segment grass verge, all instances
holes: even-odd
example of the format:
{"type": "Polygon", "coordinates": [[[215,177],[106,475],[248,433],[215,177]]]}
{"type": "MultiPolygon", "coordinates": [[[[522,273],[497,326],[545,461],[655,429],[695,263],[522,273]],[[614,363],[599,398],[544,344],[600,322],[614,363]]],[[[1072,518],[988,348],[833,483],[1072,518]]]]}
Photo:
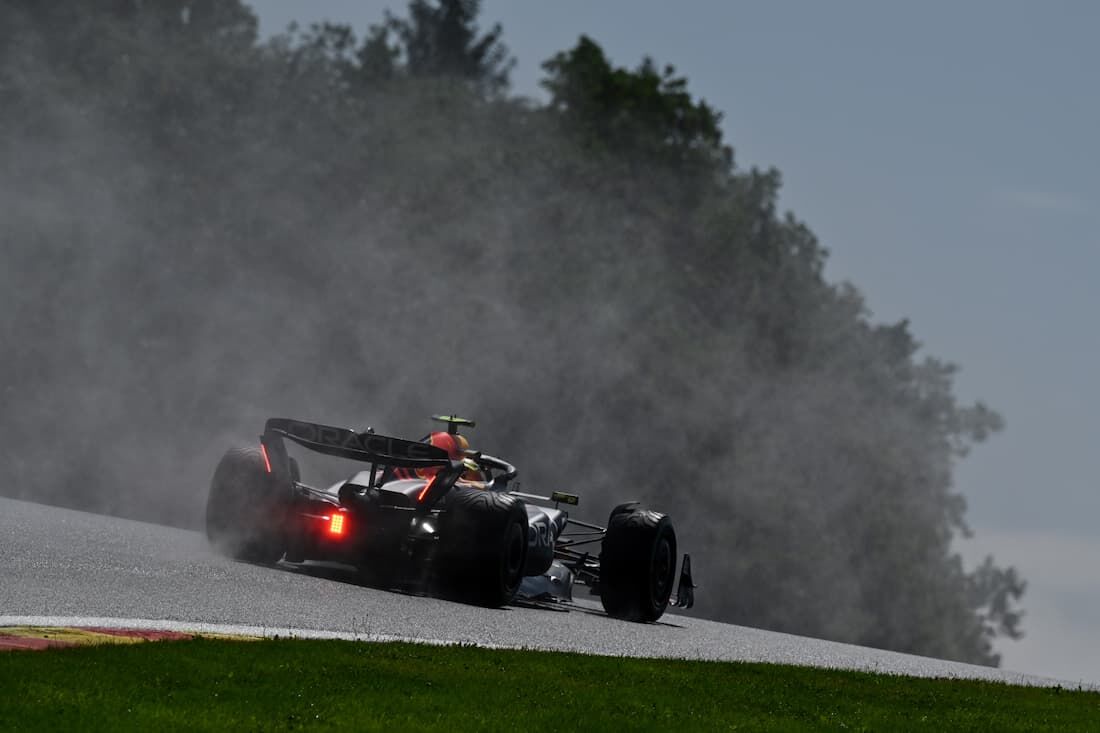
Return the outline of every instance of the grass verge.
{"type": "Polygon", "coordinates": [[[955,680],[934,680],[761,664],[624,659],[555,653],[325,641],[227,642],[200,640],[0,654],[0,729],[33,730],[474,730],[922,730],[1069,731],[1100,730],[1100,693],[955,680]]]}

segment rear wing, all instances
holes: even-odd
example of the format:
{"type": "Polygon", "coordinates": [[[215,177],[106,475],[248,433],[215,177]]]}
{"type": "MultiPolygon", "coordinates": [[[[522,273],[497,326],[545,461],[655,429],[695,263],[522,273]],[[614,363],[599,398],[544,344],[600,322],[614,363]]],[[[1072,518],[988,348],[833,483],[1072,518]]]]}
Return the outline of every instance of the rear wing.
{"type": "Polygon", "coordinates": [[[306,448],[323,454],[380,465],[409,468],[417,468],[450,466],[451,462],[446,451],[426,443],[417,442],[376,434],[371,429],[364,432],[283,418],[271,418],[266,421],[261,443],[274,473],[290,475],[289,459],[283,439],[288,439],[306,448]]]}

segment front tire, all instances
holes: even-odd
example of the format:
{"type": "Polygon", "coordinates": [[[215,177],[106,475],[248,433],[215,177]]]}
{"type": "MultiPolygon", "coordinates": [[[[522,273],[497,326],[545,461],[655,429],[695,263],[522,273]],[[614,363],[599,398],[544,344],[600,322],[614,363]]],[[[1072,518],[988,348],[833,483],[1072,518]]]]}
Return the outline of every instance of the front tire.
{"type": "Polygon", "coordinates": [[[286,544],[285,537],[286,502],[280,494],[273,476],[268,472],[260,449],[249,447],[229,449],[219,463],[212,480],[206,508],[206,535],[212,546],[224,554],[237,560],[269,564],[276,562],[283,556],[286,544]]]}
{"type": "Polygon", "coordinates": [[[522,581],[528,546],[528,517],[522,501],[508,494],[484,490],[456,488],[447,496],[446,507],[440,518],[441,553],[440,563],[444,576],[440,578],[449,590],[460,599],[488,607],[499,607],[507,604],[514,598],[522,581]]]}
{"type": "Polygon", "coordinates": [[[652,622],[660,618],[667,608],[673,588],[677,554],[676,537],[670,519],[665,515],[636,507],[617,507],[611,514],[601,550],[599,587],[602,605],[610,616],[631,621],[652,622]]]}

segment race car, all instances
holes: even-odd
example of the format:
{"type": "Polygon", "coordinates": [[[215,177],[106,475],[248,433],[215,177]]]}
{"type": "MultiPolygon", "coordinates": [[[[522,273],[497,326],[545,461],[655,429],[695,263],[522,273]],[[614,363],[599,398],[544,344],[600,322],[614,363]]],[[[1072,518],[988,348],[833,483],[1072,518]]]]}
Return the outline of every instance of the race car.
{"type": "Polygon", "coordinates": [[[471,419],[436,415],[447,428],[416,442],[382,435],[370,428],[360,431],[283,418],[267,419],[258,446],[229,449],[215,469],[206,506],[206,534],[212,546],[234,559],[259,563],[335,562],[355,567],[365,581],[375,586],[432,592],[489,607],[503,606],[517,598],[570,601],[575,581],[588,586],[611,617],[651,623],[661,617],[669,605],[691,608],[694,592],[689,555],[683,557],[678,590],[672,595],[678,556],[676,536],[669,517],[629,502],[612,510],[606,527],[573,519],[562,506],[578,506],[578,495],[562,492],[541,496],[512,489],[518,471],[511,463],[480,452],[453,448],[467,445],[458,428],[475,426],[471,419]],[[302,483],[298,462],[288,452],[285,440],[322,454],[355,460],[370,466],[324,489],[302,483]],[[438,436],[453,436],[449,451],[433,443],[438,436]]]}

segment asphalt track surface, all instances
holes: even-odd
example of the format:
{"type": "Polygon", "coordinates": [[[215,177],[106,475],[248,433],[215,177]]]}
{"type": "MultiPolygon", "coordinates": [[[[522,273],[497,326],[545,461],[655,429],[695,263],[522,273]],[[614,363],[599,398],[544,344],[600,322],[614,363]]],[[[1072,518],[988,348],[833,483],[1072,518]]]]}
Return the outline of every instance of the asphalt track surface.
{"type": "Polygon", "coordinates": [[[1024,674],[764,631],[668,613],[656,624],[634,624],[607,618],[596,604],[583,599],[567,610],[517,606],[491,610],[432,598],[380,590],[283,567],[265,567],[235,562],[213,553],[201,533],[0,498],[0,625],[55,623],[59,625],[111,625],[112,620],[129,620],[118,625],[200,630],[242,631],[241,626],[258,627],[265,634],[417,641],[565,651],[618,656],[757,661],[865,670],[918,676],[979,678],[1019,684],[1079,686],[1024,674]]]}

